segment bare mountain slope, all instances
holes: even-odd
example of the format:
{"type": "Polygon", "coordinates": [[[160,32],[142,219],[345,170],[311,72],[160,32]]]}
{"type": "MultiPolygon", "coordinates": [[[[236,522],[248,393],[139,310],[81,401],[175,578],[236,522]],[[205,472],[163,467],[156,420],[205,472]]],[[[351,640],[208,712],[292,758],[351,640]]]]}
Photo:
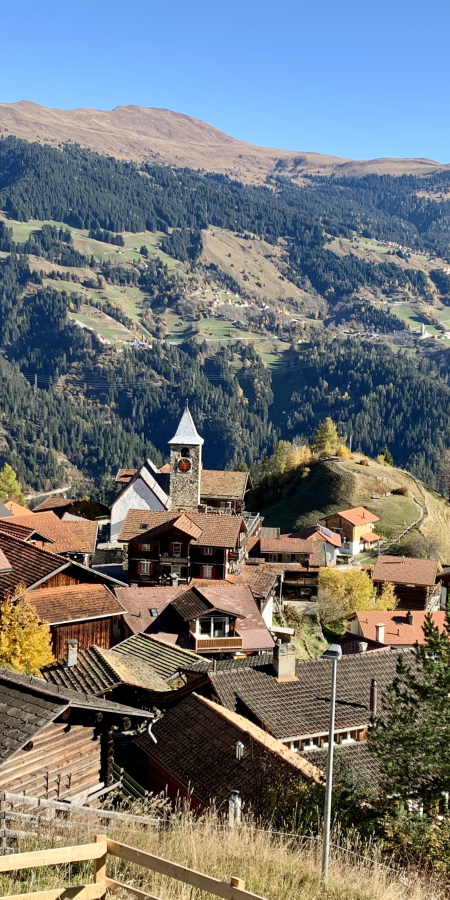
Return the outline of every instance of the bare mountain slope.
{"type": "Polygon", "coordinates": [[[385,173],[396,174],[411,173],[424,174],[437,168],[442,168],[442,164],[426,159],[381,159],[366,161],[355,161],[314,153],[281,150],[256,146],[234,138],[197,119],[168,110],[135,106],[117,107],[111,111],[84,109],[65,110],[48,109],[26,100],[11,104],[0,103],[0,136],[14,135],[27,140],[57,145],[71,141],[101,153],[124,159],[139,161],[147,160],[159,163],[226,173],[239,180],[251,183],[264,182],[267,175],[277,171],[299,181],[304,174],[350,174],[385,173]]]}

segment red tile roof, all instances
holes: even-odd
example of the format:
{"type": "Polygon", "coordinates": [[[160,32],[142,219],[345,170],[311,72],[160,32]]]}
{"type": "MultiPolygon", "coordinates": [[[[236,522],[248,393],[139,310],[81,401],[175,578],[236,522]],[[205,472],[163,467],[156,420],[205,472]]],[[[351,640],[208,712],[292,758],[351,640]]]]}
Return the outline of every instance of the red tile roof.
{"type": "Polygon", "coordinates": [[[41,535],[46,536],[52,544],[46,548],[49,552],[62,552],[70,550],[79,550],[82,543],[79,536],[72,527],[72,523],[66,522],[62,522],[51,510],[37,514],[31,513],[21,516],[14,516],[12,520],[1,520],[0,527],[4,530],[12,529],[18,526],[22,526],[24,528],[31,529],[30,534],[35,530],[41,535]]]}
{"type": "Polygon", "coordinates": [[[357,612],[352,618],[357,620],[361,637],[368,640],[376,641],[376,624],[385,624],[384,645],[410,645],[426,643],[423,628],[426,619],[430,614],[434,624],[442,634],[445,630],[446,618],[446,611],[438,611],[432,612],[421,610],[415,610],[411,613],[413,620],[412,624],[408,625],[406,611],[382,611],[357,612]]]}
{"type": "Polygon", "coordinates": [[[27,507],[24,506],[13,501],[8,501],[3,504],[12,514],[14,516],[22,515],[27,514],[30,512],[27,507]]]}
{"type": "MultiPolygon", "coordinates": [[[[201,529],[201,535],[193,540],[193,544],[234,549],[238,544],[240,532],[245,532],[246,528],[243,518],[239,516],[201,513],[190,511],[185,515],[194,525],[201,529]]],[[[137,541],[145,537],[145,533],[174,519],[174,513],[166,511],[134,510],[129,510],[118,537],[121,542],[137,541]]]]}
{"type": "Polygon", "coordinates": [[[54,624],[72,621],[95,619],[100,617],[121,615],[125,612],[122,606],[113,594],[103,585],[87,584],[89,585],[72,585],[36,590],[30,594],[30,600],[34,606],[41,621],[50,624],[54,624]]]}
{"type": "MultiPolygon", "coordinates": [[[[357,526],[372,523],[379,521],[379,517],[375,515],[363,507],[358,507],[336,513],[341,517],[354,526],[357,526]]],[[[332,518],[331,516],[327,516],[326,519],[332,518]]]]}
{"type": "Polygon", "coordinates": [[[380,536],[374,532],[370,532],[361,536],[361,540],[367,543],[375,542],[379,540],[380,540],[380,536]]]}
{"type": "Polygon", "coordinates": [[[70,529],[76,534],[80,542],[80,547],[83,552],[88,553],[94,553],[96,546],[98,530],[98,522],[80,518],[76,521],[72,518],[69,523],[63,520],[62,525],[70,525],[70,529]]]}
{"type": "Polygon", "coordinates": [[[342,541],[340,535],[328,529],[326,529],[321,526],[312,526],[296,532],[289,533],[288,537],[314,541],[325,541],[336,547],[341,547],[342,541]]]}
{"type": "Polygon", "coordinates": [[[435,560],[422,559],[407,557],[403,557],[380,555],[377,559],[372,575],[373,582],[391,582],[394,584],[410,584],[418,586],[431,586],[435,584],[437,574],[442,570],[439,561],[435,560]]]}

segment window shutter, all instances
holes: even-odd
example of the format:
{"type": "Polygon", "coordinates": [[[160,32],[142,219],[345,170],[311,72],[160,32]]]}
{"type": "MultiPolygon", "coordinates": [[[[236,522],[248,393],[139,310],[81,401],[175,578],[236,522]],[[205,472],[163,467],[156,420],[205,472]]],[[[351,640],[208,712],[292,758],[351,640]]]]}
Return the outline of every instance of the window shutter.
{"type": "Polygon", "coordinates": [[[140,576],[141,572],[141,564],[139,561],[137,564],[137,572],[140,576]]]}
{"type": "Polygon", "coordinates": [[[211,567],[211,579],[215,579],[215,567],[211,567]]]}
{"type": "Polygon", "coordinates": [[[200,578],[203,578],[204,577],[203,570],[203,566],[200,566],[200,578]]]}

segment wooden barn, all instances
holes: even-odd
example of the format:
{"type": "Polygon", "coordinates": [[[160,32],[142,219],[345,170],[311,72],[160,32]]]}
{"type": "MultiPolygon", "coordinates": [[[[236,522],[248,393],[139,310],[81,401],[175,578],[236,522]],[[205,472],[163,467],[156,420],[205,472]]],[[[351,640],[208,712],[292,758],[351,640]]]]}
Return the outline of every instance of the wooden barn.
{"type": "Polygon", "coordinates": [[[113,781],[112,769],[114,761],[113,729],[128,730],[144,722],[148,714],[133,708],[47,684],[44,680],[0,668],[0,788],[15,794],[23,793],[35,797],[84,801],[88,795],[93,795],[113,781]]]}

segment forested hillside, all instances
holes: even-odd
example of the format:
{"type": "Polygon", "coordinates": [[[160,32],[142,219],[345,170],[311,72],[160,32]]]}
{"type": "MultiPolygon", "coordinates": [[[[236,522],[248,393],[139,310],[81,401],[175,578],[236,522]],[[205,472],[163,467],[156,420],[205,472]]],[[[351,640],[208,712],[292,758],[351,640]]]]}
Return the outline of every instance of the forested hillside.
{"type": "MultiPolygon", "coordinates": [[[[260,187],[242,185],[223,176],[120,162],[73,146],[60,150],[10,138],[0,140],[0,207],[7,218],[0,222],[0,342],[2,379],[0,461],[10,461],[26,484],[36,489],[61,484],[65,459],[106,495],[110,477],[119,465],[137,465],[146,454],[161,462],[186,397],[205,442],[205,464],[212,467],[245,466],[272,450],[278,439],[311,438],[319,422],[329,414],[357,448],[374,457],[386,444],[397,462],[433,484],[440,451],[450,446],[448,350],[416,347],[395,353],[388,345],[342,336],[335,327],[350,321],[382,334],[405,330],[405,324],[388,309],[360,300],[363,288],[427,298],[437,289],[444,300],[449,294],[449,276],[441,266],[428,272],[408,263],[408,253],[378,261],[334,253],[328,245],[333,237],[372,236],[450,259],[450,202],[435,197],[447,189],[448,172],[422,177],[309,178],[301,188],[279,176],[260,187]],[[319,329],[303,323],[302,343],[279,349],[276,363],[269,369],[252,344],[234,339],[216,346],[194,336],[175,345],[163,340],[163,310],[173,309],[180,315],[193,306],[186,301],[188,287],[202,272],[202,230],[207,226],[226,229],[246,240],[262,239],[279,250],[285,278],[316,296],[324,325],[319,329]],[[93,283],[98,293],[87,301],[132,330],[137,318],[155,339],[144,347],[109,344],[74,323],[93,283]],[[107,259],[75,248],[76,229],[84,229],[89,238],[124,254],[107,259]],[[123,231],[153,235],[157,229],[159,246],[146,242],[132,259],[125,256],[123,231]],[[135,320],[104,292],[114,286],[136,291],[135,320]],[[7,220],[13,223],[40,220],[18,243],[7,220]],[[184,268],[174,268],[177,256],[184,268]]],[[[259,328],[277,328],[273,306],[251,315],[259,328]]],[[[232,277],[211,265],[207,277],[237,289],[232,277]]]]}

